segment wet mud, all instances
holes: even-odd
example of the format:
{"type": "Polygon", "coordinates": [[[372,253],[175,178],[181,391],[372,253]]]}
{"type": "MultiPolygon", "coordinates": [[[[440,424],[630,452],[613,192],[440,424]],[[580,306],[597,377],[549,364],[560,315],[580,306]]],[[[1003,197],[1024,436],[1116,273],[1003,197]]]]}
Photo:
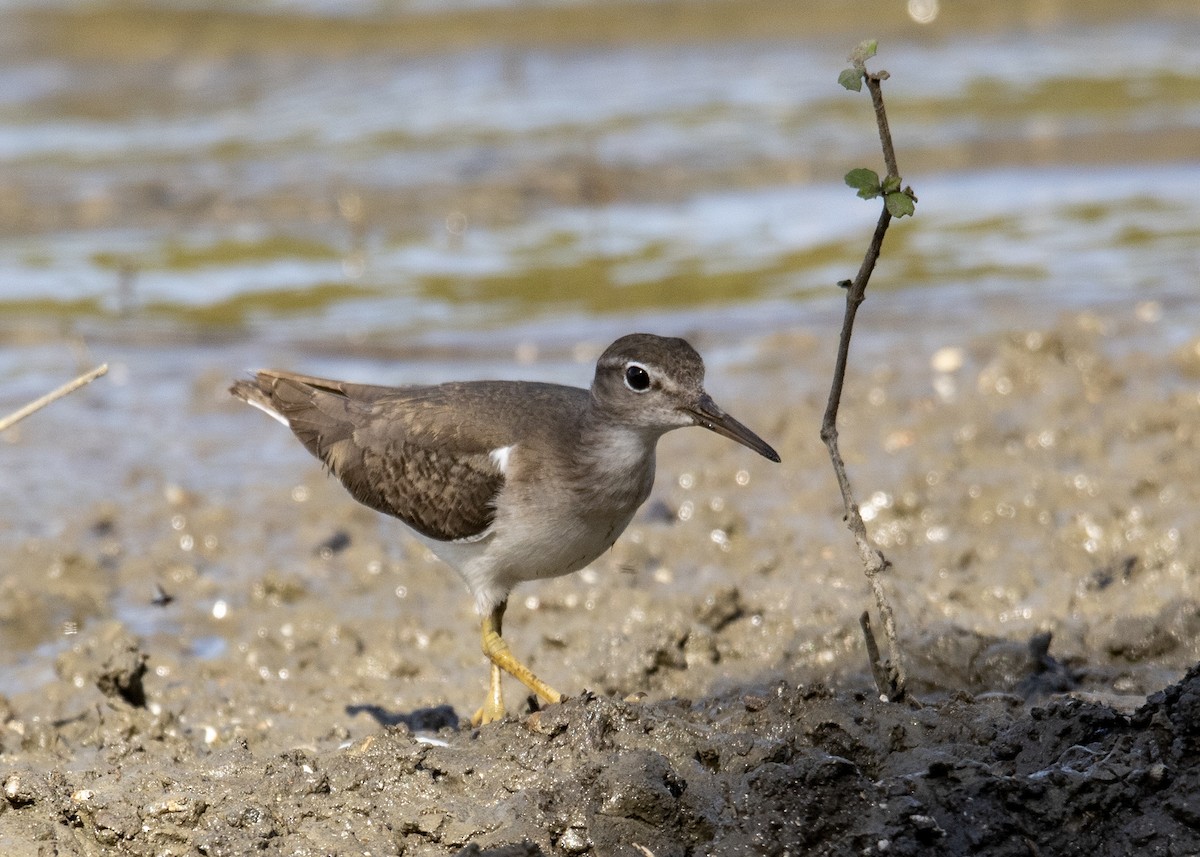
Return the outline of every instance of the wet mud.
{"type": "MultiPolygon", "coordinates": [[[[772,334],[711,380],[715,397],[780,449],[779,468],[702,432],[676,432],[662,441],[656,493],[620,542],[590,570],[516,591],[504,630],[516,652],[570,700],[535,712],[509,684],[510,719],[475,730],[467,723],[487,680],[469,600],[458,581],[390,522],[356,506],[300,452],[284,467],[245,468],[246,493],[233,500],[130,479],[129,495],[87,511],[60,537],[18,540],[0,580],[6,694],[0,700],[0,853],[16,855],[465,854],[623,855],[828,854],[1200,854],[1200,594],[1197,589],[1200,464],[1200,341],[1169,342],[1164,326],[1181,308],[1150,302],[983,334],[946,336],[903,354],[859,351],[843,408],[842,445],[872,536],[893,564],[888,574],[910,673],[911,699],[883,703],[871,684],[857,619],[869,600],[817,428],[824,403],[827,344],[807,333],[772,334]]],[[[267,443],[270,427],[213,395],[225,378],[197,382],[196,409],[227,418],[242,443],[267,443]]]]}

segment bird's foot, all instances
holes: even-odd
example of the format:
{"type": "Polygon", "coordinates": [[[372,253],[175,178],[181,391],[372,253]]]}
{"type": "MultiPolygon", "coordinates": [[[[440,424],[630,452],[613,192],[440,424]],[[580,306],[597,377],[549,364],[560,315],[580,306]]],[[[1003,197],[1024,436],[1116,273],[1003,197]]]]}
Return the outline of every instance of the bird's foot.
{"type": "Polygon", "coordinates": [[[488,694],[484,704],[477,711],[471,721],[473,727],[477,727],[501,720],[506,716],[505,704],[503,700],[501,668],[493,664],[491,668],[488,694]]]}
{"type": "Polygon", "coordinates": [[[490,697],[487,702],[477,710],[471,720],[472,727],[475,728],[505,719],[506,713],[503,704],[496,706],[492,704],[490,697]]]}

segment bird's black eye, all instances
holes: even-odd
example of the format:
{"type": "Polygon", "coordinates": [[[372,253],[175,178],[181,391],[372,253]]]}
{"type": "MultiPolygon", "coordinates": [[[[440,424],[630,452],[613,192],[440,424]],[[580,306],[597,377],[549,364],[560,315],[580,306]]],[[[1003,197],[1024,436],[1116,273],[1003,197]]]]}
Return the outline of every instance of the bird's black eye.
{"type": "Polygon", "coordinates": [[[651,383],[649,374],[645,368],[637,364],[630,364],[625,371],[625,382],[627,387],[636,392],[644,392],[649,389],[651,383]]]}

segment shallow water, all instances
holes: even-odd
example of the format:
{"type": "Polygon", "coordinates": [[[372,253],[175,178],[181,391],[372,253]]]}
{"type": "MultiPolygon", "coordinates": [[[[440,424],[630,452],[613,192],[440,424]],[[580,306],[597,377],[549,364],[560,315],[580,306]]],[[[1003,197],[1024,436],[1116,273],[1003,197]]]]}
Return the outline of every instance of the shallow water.
{"type": "MultiPolygon", "coordinates": [[[[751,3],[729,22],[734,4],[593,4],[533,8],[501,4],[437,14],[397,13],[380,19],[364,4],[325,19],[304,3],[249,15],[151,5],[140,13],[101,4],[80,12],[26,3],[6,12],[10,44],[0,65],[0,154],[5,164],[1,310],[38,321],[137,315],[183,326],[250,329],[253,336],[298,326],[320,339],[376,326],[406,338],[535,318],[553,330],[562,314],[624,314],[798,298],[828,287],[855,259],[874,210],[845,193],[839,178],[853,164],[878,162],[868,105],[832,83],[854,34],[881,32],[894,130],[906,176],[922,196],[922,214],[938,209],[978,244],[989,235],[1005,245],[974,266],[959,258],[964,236],[927,217],[906,226],[920,262],[966,289],[999,275],[1014,289],[1043,287],[1050,273],[1022,258],[1013,221],[1078,246],[1133,203],[1144,211],[1125,243],[1194,237],[1193,172],[1174,169],[1195,162],[1200,105],[1200,16],[1186,4],[1145,4],[1121,16],[1104,4],[1034,3],[1013,8],[1010,21],[947,12],[926,26],[913,22],[896,3],[863,6],[859,22],[824,20],[836,4],[815,4],[802,20],[789,3],[751,3]],[[593,30],[605,16],[614,32],[593,30]]],[[[904,286],[929,285],[928,275],[880,274],[904,286]]]]}
{"type": "MultiPolygon", "coordinates": [[[[860,322],[855,354],[863,372],[993,331],[1027,327],[1089,308],[1152,321],[1107,346],[1125,352],[1175,350],[1196,336],[1200,230],[1200,14],[1192,3],[1046,3],[947,8],[929,24],[917,24],[901,4],[809,4],[755,3],[460,4],[382,13],[373,5],[277,4],[258,14],[192,7],[16,3],[0,15],[0,413],[10,410],[98,361],[111,363],[111,375],[0,437],[0,545],[10,552],[80,536],[108,504],[120,510],[128,552],[162,540],[189,494],[252,521],[259,485],[289,491],[313,466],[289,438],[254,423],[224,392],[230,378],[264,363],[396,384],[459,377],[525,377],[586,384],[597,348],[632,328],[687,334],[703,349],[718,400],[745,403],[772,395],[780,373],[746,374],[774,334],[811,336],[814,367],[792,373],[797,401],[818,395],[840,318],[838,281],[855,271],[878,210],[841,185],[844,171],[880,161],[867,98],[836,86],[846,52],[862,37],[880,36],[889,110],[903,171],[920,198],[916,219],[895,223],[860,322]]],[[[242,532],[225,520],[220,575],[254,577],[289,536],[242,532]]],[[[139,630],[163,621],[140,592],[114,591],[118,615],[139,630]]],[[[899,377],[895,396],[922,395],[929,379],[899,377]]]]}

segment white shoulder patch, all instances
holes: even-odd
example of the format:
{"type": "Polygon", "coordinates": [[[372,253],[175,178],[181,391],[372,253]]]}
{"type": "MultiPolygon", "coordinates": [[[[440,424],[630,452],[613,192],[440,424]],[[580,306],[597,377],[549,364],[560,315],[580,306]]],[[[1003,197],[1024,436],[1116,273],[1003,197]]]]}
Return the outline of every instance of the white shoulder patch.
{"type": "Polygon", "coordinates": [[[507,475],[508,471],[510,455],[515,446],[510,445],[492,450],[489,455],[501,472],[503,474],[507,475]]]}

